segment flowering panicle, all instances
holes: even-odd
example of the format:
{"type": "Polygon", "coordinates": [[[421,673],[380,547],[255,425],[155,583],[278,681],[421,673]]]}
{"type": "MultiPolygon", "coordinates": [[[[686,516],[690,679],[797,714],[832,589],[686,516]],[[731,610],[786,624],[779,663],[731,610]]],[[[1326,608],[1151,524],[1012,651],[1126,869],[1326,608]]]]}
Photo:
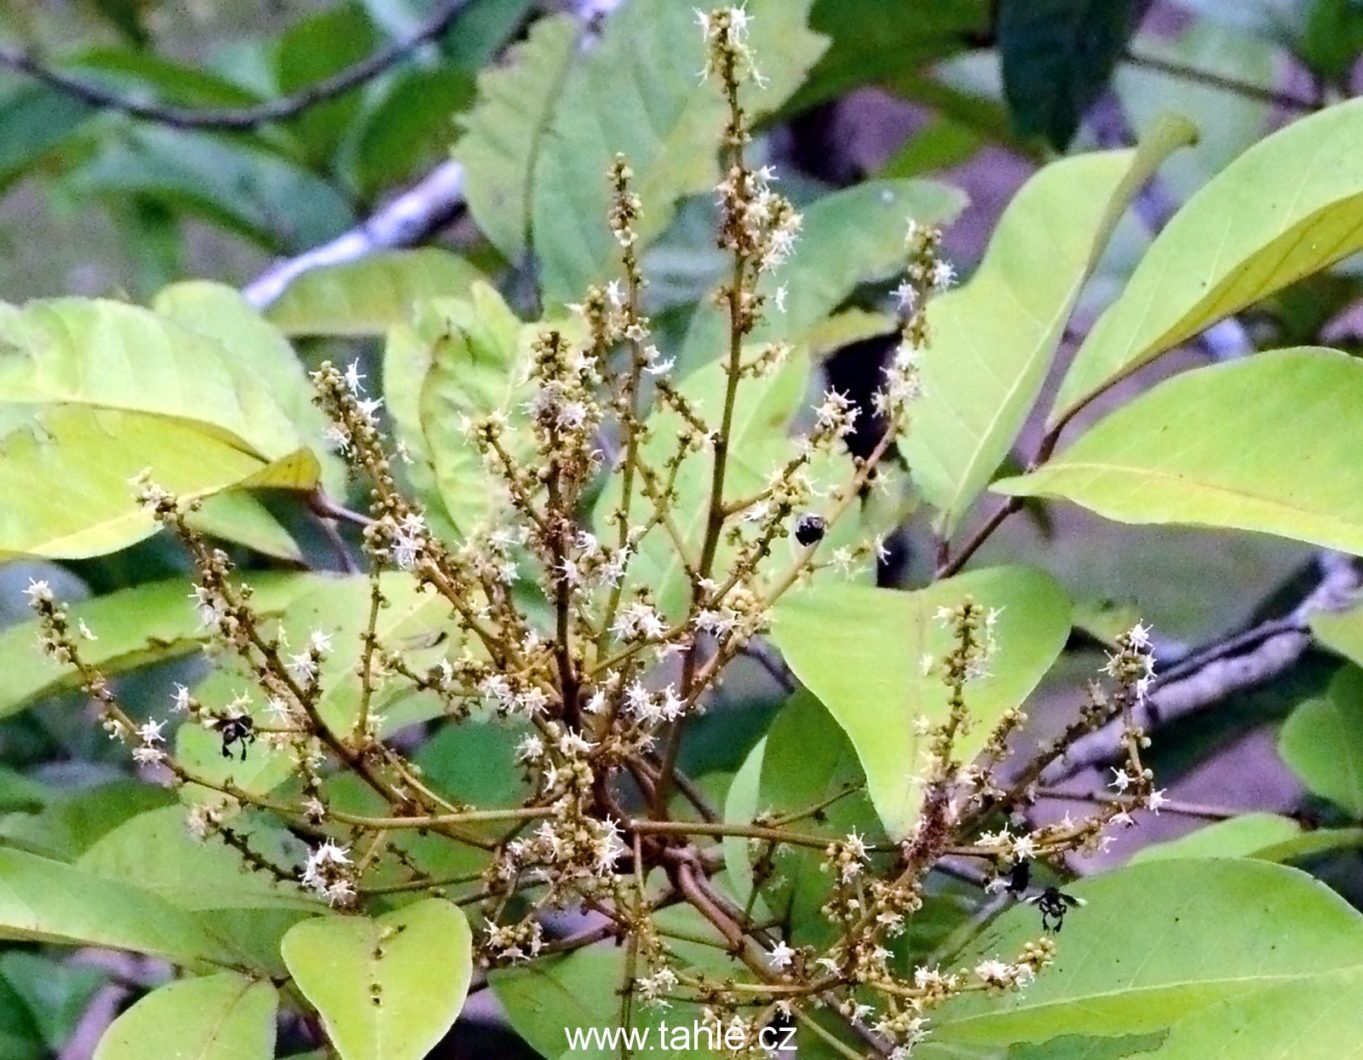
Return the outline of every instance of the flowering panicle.
{"type": "Polygon", "coordinates": [[[937,614],[947,650],[914,656],[922,715],[906,719],[922,758],[903,765],[920,803],[903,837],[828,829],[823,804],[783,818],[764,812],[750,825],[725,823],[681,769],[680,741],[742,654],[763,660],[775,605],[812,577],[848,576],[884,557],[883,526],[850,527],[861,500],[887,484],[886,465],[921,387],[918,358],[930,339],[926,305],[953,280],[935,229],[911,224],[898,300],[901,339],[870,409],[830,387],[771,445],[748,445],[746,421],[779,405],[805,354],[788,343],[756,341],[765,314],[787,310],[781,270],[798,249],[802,220],[770,168],[749,163],[750,120],[740,94],[762,84],[748,40],[751,17],[741,5],[701,14],[707,69],[727,100],[716,239],[732,264],[714,299],[727,324],[714,393],[677,380],[645,308],[647,282],[639,258],[643,205],[624,157],[610,163],[608,228],[618,249],[617,273],[587,291],[572,320],[543,327],[504,408],[461,423],[468,455],[486,471],[494,516],[458,531],[404,494],[362,365],[322,363],[312,377],[337,449],[367,492],[367,513],[348,512],[371,570],[362,615],[322,615],[313,629],[265,613],[224,553],[193,528],[194,508],[142,475],[135,485],[144,508],[185,544],[193,568],[190,596],[210,652],[241,679],[228,695],[176,685],[166,720],[133,716],[83,653],[97,635],[37,580],[26,589],[48,654],[75,672],[106,728],[138,764],[184,793],[189,833],[233,848],[247,866],[339,909],[361,911],[402,892],[453,894],[476,913],[478,957],[487,965],[518,963],[612,937],[631,954],[622,1004],[699,1003],[702,1022],[755,1056],[764,1025],[818,1009],[888,1056],[903,1058],[930,1034],[933,1009],[963,992],[1021,991],[1053,958],[1050,938],[964,967],[915,966],[904,942],[944,858],[969,862],[991,889],[1027,897],[1026,866],[1102,847],[1112,827],[1165,803],[1140,755],[1147,741],[1134,719],[1155,677],[1148,630],[1139,624],[1122,637],[1078,719],[1038,755],[1018,764],[1023,704],[995,710],[984,734],[971,703],[1010,648],[1006,615],[967,597],[937,614]],[[397,705],[414,696],[453,723],[513,728],[508,805],[469,806],[418,767],[397,705]],[[1081,736],[1114,721],[1121,725],[1126,756],[1092,815],[1043,826],[1028,816],[1042,772],[1081,736]],[[822,864],[828,941],[818,946],[758,917],[758,895],[783,888],[784,853],[801,848],[822,864]],[[709,978],[681,959],[658,913],[685,902],[723,938],[734,974],[709,978]],[[716,883],[725,835],[754,843],[753,888],[744,910],[716,883]],[[302,866],[277,864],[250,843],[248,822],[272,817],[308,845],[302,866]],[[397,584],[419,593],[439,619],[432,637],[385,619],[397,584]],[[192,768],[172,753],[171,722],[207,739],[213,768],[192,768]],[[292,773],[291,783],[266,794],[244,780],[262,755],[292,773]],[[871,454],[853,458],[847,444],[862,417],[875,414],[881,434],[871,454]],[[563,910],[593,915],[583,939],[549,937],[563,910]],[[441,874],[450,861],[477,867],[454,877],[441,874]]]}

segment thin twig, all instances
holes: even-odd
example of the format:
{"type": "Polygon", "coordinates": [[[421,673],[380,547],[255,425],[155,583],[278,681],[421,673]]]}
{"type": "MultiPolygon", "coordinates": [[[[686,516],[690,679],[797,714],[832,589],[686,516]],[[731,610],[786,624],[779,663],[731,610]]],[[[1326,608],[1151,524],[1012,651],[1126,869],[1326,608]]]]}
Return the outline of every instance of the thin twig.
{"type": "Polygon", "coordinates": [[[408,57],[412,52],[442,35],[471,0],[446,0],[407,38],[385,44],[357,63],[309,85],[292,94],[251,106],[236,108],[189,108],[137,99],[46,64],[35,52],[10,45],[0,45],[0,64],[96,107],[110,109],[173,128],[227,131],[249,131],[269,123],[287,120],[371,81],[408,57]]]}
{"type": "Polygon", "coordinates": [[[1128,50],[1123,58],[1130,64],[1191,82],[1205,85],[1248,98],[1299,111],[1312,111],[1320,109],[1321,104],[1314,100],[1303,98],[1290,93],[1268,88],[1235,78],[1146,54],[1128,50]]]}

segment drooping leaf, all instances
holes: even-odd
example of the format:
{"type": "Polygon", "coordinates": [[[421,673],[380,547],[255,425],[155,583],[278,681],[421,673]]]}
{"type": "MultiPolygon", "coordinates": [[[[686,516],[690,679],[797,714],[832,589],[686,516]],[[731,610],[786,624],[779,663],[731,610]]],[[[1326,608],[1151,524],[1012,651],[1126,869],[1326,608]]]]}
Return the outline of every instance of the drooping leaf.
{"type": "Polygon", "coordinates": [[[310,270],[293,280],[267,311],[267,319],[287,335],[357,337],[381,335],[391,327],[407,323],[417,304],[434,297],[465,297],[471,285],[483,275],[464,259],[438,248],[421,248],[413,250],[391,251],[372,255],[351,263],[310,270]]]}
{"type": "Polygon", "coordinates": [[[1269,533],[1356,553],[1363,552],[1363,482],[1353,455],[1363,440],[1363,422],[1354,413],[1363,397],[1363,364],[1333,350],[1305,348],[1266,353],[1240,362],[1206,367],[1172,378],[1100,422],[1066,450],[1032,474],[995,483],[994,490],[1015,495],[1065,498],[1119,522],[1221,526],[1269,533]]]}
{"type": "Polygon", "coordinates": [[[1300,49],[1303,57],[1314,70],[1331,81],[1339,81],[1348,75],[1363,48],[1363,6],[1355,0],[1313,0],[1309,5],[1310,11],[1302,36],[1300,49]]]}
{"type": "Polygon", "coordinates": [[[277,992],[269,981],[255,980],[235,972],[223,973],[171,982],[151,992],[126,1011],[106,1030],[94,1052],[94,1060],[137,1060],[150,1056],[204,1060],[270,1060],[274,1056],[277,992]]]}
{"type": "Polygon", "coordinates": [[[257,456],[276,459],[298,450],[301,438],[269,387],[250,366],[234,359],[225,347],[197,331],[144,309],[112,301],[68,298],[31,302],[20,310],[6,309],[0,316],[0,402],[32,404],[58,403],[76,407],[150,413],[163,417],[210,425],[246,444],[257,456]]]}
{"type": "Polygon", "coordinates": [[[1292,770],[1313,793],[1338,805],[1356,819],[1363,818],[1363,669],[1346,665],[1334,678],[1324,697],[1306,701],[1295,709],[1283,727],[1279,741],[1279,752],[1292,770]]]}
{"type": "Polygon", "coordinates": [[[301,922],[283,938],[283,957],[300,990],[321,1014],[329,1038],[344,1060],[421,1060],[452,1025],[462,1007],[472,974],[472,940],[467,921],[458,907],[443,899],[427,899],[375,919],[360,917],[324,917],[301,922]]]}
{"type": "Polygon", "coordinates": [[[900,838],[909,832],[919,807],[921,780],[917,777],[924,738],[914,727],[921,716],[936,725],[947,717],[947,690],[938,672],[924,673],[925,659],[939,660],[951,649],[952,635],[933,617],[939,607],[955,607],[969,597],[982,607],[997,610],[997,648],[989,663],[990,675],[970,684],[967,697],[974,726],[956,741],[956,753],[965,761],[982,749],[998,716],[1027,697],[1062,649],[1070,630],[1069,603],[1060,589],[1047,575],[1021,567],[977,570],[910,593],[850,585],[817,587],[778,603],[771,635],[799,680],[817,696],[849,736],[865,770],[870,797],[891,838],[900,838]]]}
{"type": "Polygon", "coordinates": [[[1115,66],[1148,5],[1148,0],[1003,0],[998,8],[997,33],[1006,96],[1020,133],[1044,137],[1060,151],[1068,146],[1089,106],[1105,88],[1115,66]]]}
{"type": "Polygon", "coordinates": [[[9,500],[0,513],[0,553],[70,558],[81,558],[109,553],[150,536],[158,529],[153,517],[137,503],[131,481],[149,468],[156,482],[185,502],[203,498],[231,487],[272,487],[308,490],[316,484],[320,466],[306,448],[276,461],[266,461],[250,453],[242,442],[184,421],[151,414],[54,405],[0,440],[0,489],[9,500]],[[61,491],[34,488],[36,483],[61,481],[61,491]]]}
{"type": "Polygon", "coordinates": [[[298,544],[289,532],[259,499],[249,492],[228,490],[206,498],[198,509],[188,516],[187,522],[193,529],[207,536],[244,545],[266,556],[302,564],[303,556],[298,544]]]}
{"type": "Polygon", "coordinates": [[[1120,298],[1106,311],[1079,350],[1063,382],[1050,417],[1053,424],[1065,418],[1092,395],[1219,320],[1356,251],[1363,243],[1363,179],[1348,162],[1363,139],[1363,102],[1352,100],[1299,120],[1250,148],[1204,187],[1174,216],[1147,252],[1120,298]]]}
{"type": "Polygon", "coordinates": [[[470,211],[481,230],[509,261],[518,262],[527,247],[533,184],[539,148],[573,60],[580,31],[575,19],[567,16],[555,16],[536,21],[525,40],[510,51],[501,65],[487,67],[478,77],[478,104],[461,119],[462,134],[454,150],[454,157],[465,166],[465,195],[470,211]]]}
{"type": "MultiPolygon", "coordinates": [[[[1304,996],[1314,987],[1323,997],[1306,1005],[1317,1018],[1343,1003],[1331,973],[1350,971],[1346,993],[1355,1012],[1363,979],[1358,947],[1363,941],[1363,920],[1345,901],[1303,873],[1251,859],[1198,859],[1136,866],[1069,885],[1066,891],[1088,902],[1068,917],[1055,963],[1020,995],[963,997],[938,1010],[933,1039],[944,1044],[995,1045],[1042,1041],[1065,1034],[1111,1036],[1174,1029],[1159,1058],[1207,1056],[1183,1042],[1206,1041],[1198,1027],[1225,1005],[1225,1015],[1248,1023],[1262,1021],[1266,1007],[1282,1004],[1281,990],[1304,996]]],[[[1014,959],[1040,929],[1035,908],[1019,904],[985,930],[961,961],[967,967],[984,958],[1014,959]]],[[[1257,1060],[1290,1055],[1239,1039],[1244,1044],[1227,1055],[1257,1060]]],[[[1311,1020],[1299,1011],[1290,1022],[1299,1033],[1311,1020]]],[[[1358,1044],[1358,1022],[1348,1023],[1353,1048],[1358,1044]]],[[[1335,1055],[1307,1050],[1302,1055],[1335,1055]]],[[[1290,1037],[1273,1035],[1279,1045],[1290,1037]]]]}
{"type": "MultiPolygon", "coordinates": [[[[750,341],[798,340],[830,314],[861,284],[889,278],[904,267],[905,232],[910,218],[922,224],[948,225],[966,205],[963,192],[929,180],[870,181],[823,197],[803,211],[804,225],[792,259],[778,271],[762,281],[762,290],[771,298],[778,286],[785,285],[787,311],[781,314],[770,301],[763,321],[750,341]]],[[[700,303],[691,321],[680,358],[684,370],[718,359],[727,345],[727,316],[707,299],[700,303]]]]}
{"type": "Polygon", "coordinates": [[[0,122],[6,130],[6,135],[0,143],[0,191],[4,189],[50,155],[82,127],[94,111],[91,107],[66,93],[43,85],[32,84],[23,86],[6,94],[0,101],[0,122]]]}
{"type": "Polygon", "coordinates": [[[1194,135],[1188,123],[1171,120],[1143,143],[1141,149],[1080,155],[1056,162],[1038,172],[1017,193],[997,225],[981,265],[964,287],[933,300],[928,311],[932,339],[922,356],[923,397],[913,405],[913,427],[902,447],[921,491],[938,510],[937,533],[948,538],[1007,455],[1040,390],[1078,295],[1128,203],[1165,156],[1194,135]]]}
{"type": "Polygon", "coordinates": [[[303,364],[289,342],[232,287],[207,281],[183,281],[159,291],[152,305],[158,314],[217,342],[234,365],[245,367],[266,387],[273,400],[293,424],[304,441],[322,461],[325,487],[335,498],[345,495],[345,465],[329,451],[326,416],[313,400],[315,394],[303,364]]]}
{"type": "Polygon", "coordinates": [[[63,863],[16,850],[0,848],[0,937],[69,945],[90,945],[160,955],[182,963],[220,959],[222,951],[192,915],[133,885],[103,878],[63,863]]]}
{"type": "Polygon", "coordinates": [[[1143,847],[1130,860],[1130,864],[1193,858],[1239,858],[1260,856],[1260,852],[1291,840],[1302,834],[1301,826],[1291,818],[1269,813],[1248,813],[1200,827],[1176,839],[1143,847]]]}
{"type": "MultiPolygon", "coordinates": [[[[695,23],[694,5],[686,0],[634,0],[609,18],[594,50],[573,63],[539,153],[532,191],[533,244],[540,260],[542,289],[547,304],[575,302],[589,284],[604,282],[618,273],[618,248],[605,221],[609,205],[607,170],[617,152],[624,153],[636,175],[634,182],[644,208],[638,234],[643,245],[666,229],[679,199],[708,189],[716,181],[718,152],[725,111],[722,93],[697,81],[705,61],[702,36],[695,23]]],[[[744,102],[758,114],[777,108],[796,87],[825,44],[805,26],[811,0],[756,0],[748,6],[752,16],[752,44],[769,87],[750,93],[744,102]]]]}

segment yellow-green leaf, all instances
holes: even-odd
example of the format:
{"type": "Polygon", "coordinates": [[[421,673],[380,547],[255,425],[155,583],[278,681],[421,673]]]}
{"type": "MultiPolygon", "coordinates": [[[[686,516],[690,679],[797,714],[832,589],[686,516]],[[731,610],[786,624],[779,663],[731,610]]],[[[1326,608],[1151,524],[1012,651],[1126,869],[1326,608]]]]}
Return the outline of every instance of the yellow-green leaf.
{"type": "Polygon", "coordinates": [[[934,616],[939,607],[954,607],[969,597],[982,607],[999,610],[996,627],[997,647],[989,662],[989,675],[971,683],[967,695],[974,726],[956,741],[958,756],[967,761],[982,749],[998,716],[1027,697],[1061,651],[1070,631],[1069,603],[1060,589],[1046,574],[1023,567],[978,570],[911,592],[847,585],[817,587],[782,601],[777,607],[771,635],[798,678],[826,707],[850,738],[865,771],[868,791],[888,834],[898,840],[910,831],[921,799],[920,756],[926,738],[915,729],[920,716],[935,724],[946,719],[948,695],[938,665],[925,674],[924,659],[940,660],[951,648],[952,636],[934,616]]]}
{"type": "Polygon", "coordinates": [[[1170,379],[1101,421],[1059,456],[1031,474],[996,483],[995,490],[1014,495],[1064,498],[1120,522],[1221,526],[1268,533],[1363,555],[1363,467],[1356,458],[1363,444],[1363,363],[1329,349],[1302,348],[1267,353],[1239,362],[1206,367],[1170,379]]]}
{"type": "Polygon", "coordinates": [[[1249,149],[1200,190],[1170,221],[1142,260],[1120,298],[1102,316],[1076,356],[1063,383],[1050,418],[1054,425],[1096,393],[1209,325],[1363,248],[1363,173],[1355,163],[1363,142],[1363,100],[1352,100],[1297,121],[1249,149]]]}
{"type": "Polygon", "coordinates": [[[144,471],[184,501],[206,497],[234,485],[308,489],[317,483],[318,460],[304,448],[271,462],[260,458],[242,442],[201,423],[159,415],[59,404],[47,408],[0,440],[0,491],[7,500],[0,513],[0,554],[23,554],[79,559],[111,552],[151,535],[158,529],[152,517],[137,503],[132,479],[144,471]],[[61,490],[45,488],[51,482],[61,482],[61,490]]]}
{"type": "Polygon", "coordinates": [[[1173,119],[1157,128],[1139,149],[1081,155],[1057,161],[1039,171],[1020,189],[1001,218],[978,270],[962,288],[931,301],[928,312],[932,338],[922,357],[923,397],[913,405],[913,426],[904,443],[905,456],[926,499],[937,508],[936,530],[948,537],[1006,457],[1039,392],[1078,296],[1130,199],[1169,152],[1195,137],[1189,123],[1173,119]]]}
{"type": "Polygon", "coordinates": [[[376,336],[408,319],[415,304],[436,297],[462,297],[483,273],[464,259],[436,247],[380,253],[349,263],[311,270],[296,278],[267,311],[267,319],[287,335],[320,335],[350,337],[376,336]]]}
{"type": "Polygon", "coordinates": [[[275,1047],[277,995],[274,985],[232,972],[171,982],[151,992],[122,1014],[104,1033],[95,1051],[93,1060],[144,1060],[153,1056],[161,1060],[272,1060],[275,1047]]]}
{"type": "Polygon", "coordinates": [[[332,916],[304,921],[290,930],[282,942],[283,957],[298,987],[323,1018],[329,1039],[344,1060],[422,1060],[459,1016],[472,974],[472,943],[469,925],[459,908],[445,899],[427,899],[376,919],[332,916]]]}

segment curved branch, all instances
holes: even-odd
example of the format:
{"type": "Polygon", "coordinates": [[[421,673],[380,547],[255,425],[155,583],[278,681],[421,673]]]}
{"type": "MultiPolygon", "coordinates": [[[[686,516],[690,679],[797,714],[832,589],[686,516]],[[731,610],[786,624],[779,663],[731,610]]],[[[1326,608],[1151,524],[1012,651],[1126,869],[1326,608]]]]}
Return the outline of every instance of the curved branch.
{"type": "Polygon", "coordinates": [[[8,45],[0,45],[0,64],[96,107],[110,109],[173,128],[247,132],[265,124],[286,120],[362,85],[392,68],[420,47],[442,35],[471,0],[446,0],[407,38],[386,44],[355,64],[305,87],[298,92],[256,105],[238,108],[190,108],[142,101],[121,94],[98,84],[48,65],[32,51],[8,45]]]}
{"type": "MultiPolygon", "coordinates": [[[[1333,553],[1322,553],[1317,561],[1322,573],[1318,584],[1289,615],[1265,623],[1194,653],[1161,676],[1145,702],[1135,712],[1135,723],[1148,732],[1223,701],[1231,695],[1263,685],[1296,665],[1313,641],[1308,623],[1316,612],[1342,610],[1355,602],[1363,585],[1363,575],[1352,558],[1333,553]]],[[[1054,785],[1086,769],[1112,760],[1121,753],[1121,724],[1097,731],[1076,742],[1066,756],[1043,776],[1043,784],[1054,785]]]]}

